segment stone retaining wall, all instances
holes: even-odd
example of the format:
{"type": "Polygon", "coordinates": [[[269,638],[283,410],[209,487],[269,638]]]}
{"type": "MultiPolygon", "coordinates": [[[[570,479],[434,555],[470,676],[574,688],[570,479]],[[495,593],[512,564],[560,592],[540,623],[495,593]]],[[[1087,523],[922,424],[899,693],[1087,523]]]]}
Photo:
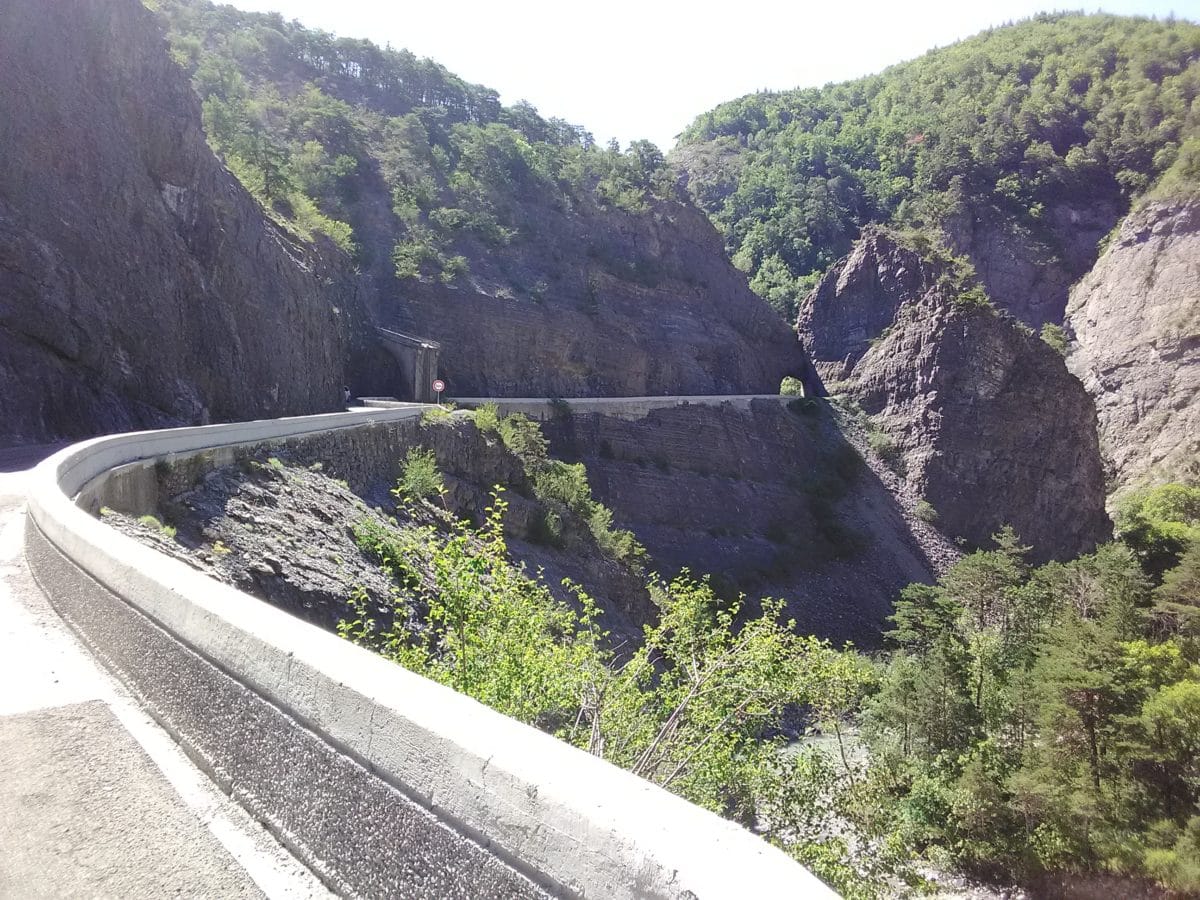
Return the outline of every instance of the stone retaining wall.
{"type": "Polygon", "coordinates": [[[311,439],[358,440],[370,428],[389,428],[422,412],[408,407],[103,437],[65,449],[38,467],[30,481],[28,551],[32,570],[58,610],[214,778],[272,828],[289,847],[340,893],[367,896],[775,897],[832,897],[828,888],[782,853],[743,829],[575,748],[215,581],[110,529],[75,503],[95,504],[110,483],[134,501],[149,482],[145,468],[159,459],[213,465],[238,446],[311,439]]]}

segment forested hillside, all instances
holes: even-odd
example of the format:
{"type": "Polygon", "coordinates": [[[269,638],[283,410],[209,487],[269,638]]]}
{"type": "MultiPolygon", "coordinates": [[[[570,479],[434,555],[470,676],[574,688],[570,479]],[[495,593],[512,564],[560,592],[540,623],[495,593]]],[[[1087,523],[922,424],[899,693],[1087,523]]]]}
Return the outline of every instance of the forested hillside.
{"type": "Polygon", "coordinates": [[[971,259],[992,299],[1034,326],[1061,322],[1068,287],[1095,262],[1097,241],[1113,228],[1132,202],[1148,194],[1163,196],[1190,190],[1200,173],[1200,27],[1188,22],[1057,13],[993,30],[866,78],[823,88],[751,95],[725,104],[698,118],[682,137],[672,160],[687,172],[691,192],[721,228],[735,263],[751,275],[754,289],[787,317],[833,262],[846,254],[863,225],[871,221],[917,230],[971,259]]]}
{"type": "Polygon", "coordinates": [[[204,125],[214,146],[261,200],[300,232],[325,231],[344,248],[372,262],[362,223],[354,229],[355,205],[379,177],[402,227],[401,237],[389,251],[400,277],[452,281],[472,275],[460,243],[478,242],[501,250],[532,236],[520,227],[521,199],[555,205],[588,200],[641,210],[650,199],[674,196],[658,151],[645,143],[627,153],[596,147],[588,132],[561,120],[544,120],[529,105],[502,108],[495,90],[466,83],[431,60],[287,23],[278,14],[262,15],[190,0],[163,0],[155,5],[167,17],[175,58],[191,71],[204,104],[204,125]]]}
{"type": "Polygon", "coordinates": [[[644,140],[625,149],[596,146],[589,133],[560,119],[545,120],[527,103],[503,108],[495,91],[464,82],[435,63],[361,40],[337,39],[270,15],[251,14],[199,0],[157,0],[177,59],[187,68],[203,101],[205,130],[212,145],[270,213],[302,237],[325,233],[361,268],[379,320],[443,341],[444,374],[452,393],[537,395],[675,393],[776,389],[783,374],[794,374],[804,358],[784,326],[752,295],[721,253],[720,239],[677,186],[658,149],[644,140]],[[690,332],[692,351],[687,358],[663,346],[669,333],[690,332]]]}

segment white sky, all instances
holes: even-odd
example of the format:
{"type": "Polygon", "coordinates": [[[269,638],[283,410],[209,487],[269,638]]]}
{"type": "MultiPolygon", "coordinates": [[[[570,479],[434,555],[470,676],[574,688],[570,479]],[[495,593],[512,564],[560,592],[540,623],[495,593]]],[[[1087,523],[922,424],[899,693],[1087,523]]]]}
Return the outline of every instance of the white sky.
{"type": "MultiPolygon", "coordinates": [[[[1042,0],[735,0],[716,4],[702,0],[603,0],[584,3],[559,0],[431,0],[415,3],[361,0],[232,0],[234,5],[247,10],[279,12],[306,25],[431,57],[465,79],[497,89],[506,105],[525,98],[545,116],[558,116],[590,129],[598,141],[650,138],[666,152],[694,117],[719,103],[757,90],[815,86],[869,74],[990,27],[1055,7],[1042,0]]],[[[1103,0],[1106,12],[1200,19],[1200,0],[1103,0]]]]}

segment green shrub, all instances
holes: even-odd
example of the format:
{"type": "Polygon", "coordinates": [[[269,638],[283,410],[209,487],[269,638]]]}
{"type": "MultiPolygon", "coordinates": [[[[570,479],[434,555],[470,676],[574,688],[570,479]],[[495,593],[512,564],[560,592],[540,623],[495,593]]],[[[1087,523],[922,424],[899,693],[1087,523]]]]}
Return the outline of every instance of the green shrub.
{"type": "Polygon", "coordinates": [[[500,418],[497,404],[493,402],[488,402],[482,404],[473,411],[472,415],[474,423],[479,430],[484,433],[499,432],[500,418]]]}
{"type": "Polygon", "coordinates": [[[455,403],[446,402],[440,405],[434,405],[425,410],[420,421],[422,425],[431,425],[445,422],[449,420],[456,409],[455,403]]]}
{"type": "MultiPolygon", "coordinates": [[[[861,877],[827,833],[845,808],[841,776],[827,766],[819,783],[794,764],[779,729],[786,708],[807,705],[823,726],[832,729],[873,685],[874,669],[855,654],[839,652],[813,637],[800,637],[782,617],[783,603],[766,598],[755,613],[743,608],[743,596],[719,597],[710,582],[684,573],[668,583],[652,578],[648,587],[660,614],[658,623],[646,629],[645,642],[618,665],[598,629],[596,604],[577,586],[566,582],[574,606],[558,601],[540,578],[532,578],[509,561],[503,526],[505,502],[497,495],[478,530],[454,522],[446,534],[429,527],[400,530],[364,520],[355,530],[360,544],[396,580],[395,611],[385,626],[360,588],[348,599],[352,613],[338,625],[339,635],[471,696],[505,714],[538,727],[704,807],[747,823],[766,808],[773,827],[767,837],[801,858],[823,858],[844,888],[861,877]],[[406,629],[413,606],[427,610],[418,634],[406,629]]],[[[860,828],[849,820],[838,823],[839,833],[860,828]]],[[[868,842],[862,851],[875,857],[868,842]]]]}
{"type": "Polygon", "coordinates": [[[416,501],[443,496],[445,492],[444,482],[436,461],[434,451],[415,447],[409,450],[402,468],[402,473],[392,493],[403,500],[416,501]]]}
{"type": "Polygon", "coordinates": [[[501,438],[506,447],[525,463],[527,468],[531,465],[535,466],[545,461],[548,454],[548,444],[538,424],[522,414],[512,414],[504,417],[500,422],[498,430],[501,438]]]}
{"type": "Polygon", "coordinates": [[[1052,323],[1046,323],[1042,328],[1040,335],[1042,341],[1057,352],[1061,356],[1066,357],[1067,353],[1067,344],[1066,333],[1062,327],[1052,323]]]}
{"type": "Polygon", "coordinates": [[[914,510],[914,514],[917,519],[928,524],[933,524],[938,520],[939,515],[936,509],[926,500],[922,499],[916,502],[914,510]]]}
{"type": "Polygon", "coordinates": [[[586,516],[591,514],[592,499],[585,466],[581,463],[569,464],[556,460],[549,460],[535,474],[533,479],[535,492],[539,499],[560,503],[580,515],[586,516]]]}
{"type": "Polygon", "coordinates": [[[1125,495],[1118,503],[1114,518],[1116,536],[1136,553],[1145,571],[1156,580],[1161,579],[1164,572],[1176,565],[1191,543],[1200,541],[1200,487],[1180,484],[1167,484],[1135,491],[1125,495]]]}

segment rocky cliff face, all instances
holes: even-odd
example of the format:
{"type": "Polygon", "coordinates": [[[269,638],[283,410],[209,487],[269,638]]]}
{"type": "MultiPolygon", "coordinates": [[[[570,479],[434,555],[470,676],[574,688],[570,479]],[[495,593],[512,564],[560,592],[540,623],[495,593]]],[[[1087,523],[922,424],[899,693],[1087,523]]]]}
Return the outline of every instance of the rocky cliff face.
{"type": "MultiPolygon", "coordinates": [[[[570,215],[544,208],[535,237],[527,240],[521,264],[530,270],[516,278],[527,284],[539,279],[546,289],[544,298],[514,297],[512,291],[492,292],[409,282],[402,286],[396,313],[404,328],[442,343],[441,366],[451,396],[618,396],[777,393],[783,376],[805,377],[810,367],[802,346],[781,318],[748,288],[745,277],[728,262],[716,231],[699,210],[685,203],[657,201],[650,212],[634,215],[620,210],[578,209],[570,215]]],[[[485,252],[472,256],[472,271],[485,271],[485,252]]]]}
{"type": "Polygon", "coordinates": [[[810,400],[793,401],[791,408],[777,401],[755,400],[749,406],[692,404],[655,410],[640,418],[576,412],[543,425],[555,456],[585,462],[595,497],[613,510],[615,525],[633,530],[665,577],[686,566],[696,574],[711,574],[720,593],[782,597],[800,632],[876,647],[897,592],[911,581],[930,581],[939,563],[936,544],[913,532],[904,510],[846,440],[825,402],[810,400]]]}
{"type": "Polygon", "coordinates": [[[1200,200],[1151,203],[1130,216],[1095,267],[1072,291],[1065,324],[1072,337],[1067,364],[1096,400],[1102,451],[1111,460],[1116,490],[1143,481],[1163,481],[1200,476],[1200,200]]]}
{"type": "Polygon", "coordinates": [[[13,0],[0,6],[0,260],[0,442],[48,439],[159,424],[273,416],[330,410],[339,405],[342,383],[385,385],[391,364],[378,351],[352,277],[309,247],[295,243],[264,217],[259,207],[210,152],[201,129],[199,103],[185,74],[172,62],[156,22],[137,0],[13,0]]]}
{"type": "Polygon", "coordinates": [[[981,547],[1002,525],[1011,523],[1039,560],[1069,557],[1088,550],[1109,534],[1104,508],[1104,484],[1092,402],[1057,353],[1021,325],[985,306],[962,304],[949,272],[901,247],[881,232],[869,232],[848,257],[837,264],[800,307],[799,332],[831,390],[844,393],[870,415],[876,449],[889,458],[906,483],[936,509],[938,527],[947,535],[981,547]]]}
{"type": "Polygon", "coordinates": [[[1035,329],[1048,323],[1061,324],[1071,287],[1097,260],[1097,244],[1119,221],[1126,202],[1106,184],[1097,186],[1093,196],[1050,206],[1043,214],[1043,226],[1037,235],[988,208],[980,212],[963,211],[949,216],[942,228],[954,250],[970,259],[994,303],[1035,329]]]}

